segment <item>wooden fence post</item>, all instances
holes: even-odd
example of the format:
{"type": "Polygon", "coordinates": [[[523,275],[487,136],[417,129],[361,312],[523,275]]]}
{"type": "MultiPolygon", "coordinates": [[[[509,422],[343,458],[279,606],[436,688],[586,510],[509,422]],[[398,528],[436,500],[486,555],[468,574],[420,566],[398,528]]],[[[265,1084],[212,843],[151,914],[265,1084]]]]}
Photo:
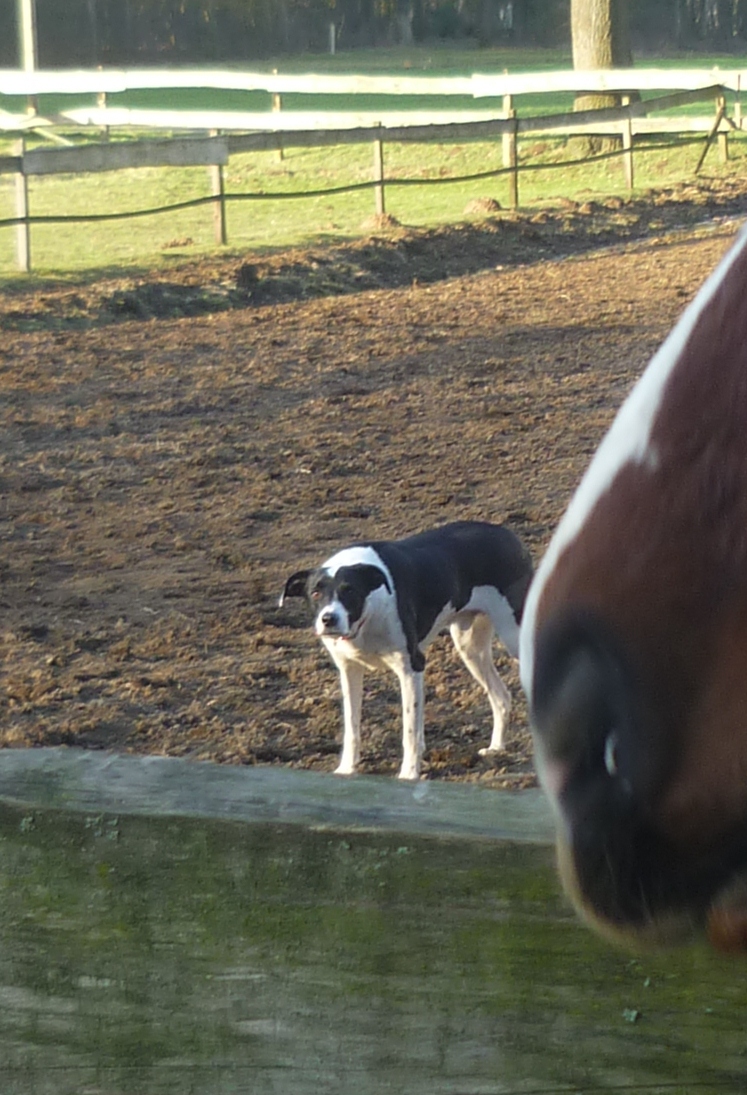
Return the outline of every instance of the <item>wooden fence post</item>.
{"type": "MultiPolygon", "coordinates": [[[[622,135],[622,143],[624,151],[623,162],[626,185],[628,190],[632,190],[634,186],[633,130],[632,125],[632,118],[629,113],[623,124],[622,135]]],[[[621,100],[623,106],[630,106],[630,96],[624,95],[621,100]]]]}
{"type": "MultiPolygon", "coordinates": [[[[278,93],[272,93],[272,112],[282,112],[282,95],[278,93]]],[[[278,135],[278,139],[277,159],[282,162],[284,158],[284,153],[282,141],[282,136],[278,135]]],[[[273,69],[273,75],[277,75],[277,69],[273,69]]]]}
{"type": "Polygon", "coordinates": [[[741,72],[737,77],[737,85],[734,105],[733,118],[735,125],[738,130],[742,129],[741,95],[741,72]]]}
{"type": "MultiPolygon", "coordinates": [[[[512,137],[511,133],[505,132],[502,137],[503,166],[507,168],[513,165],[513,159],[511,151],[512,137]]],[[[508,118],[513,117],[515,113],[513,107],[513,95],[505,95],[503,98],[503,117],[508,118]]]]}
{"type": "MultiPolygon", "coordinates": [[[[728,131],[719,131],[718,136],[718,140],[720,155],[720,159],[721,163],[727,163],[729,158],[728,143],[728,131]]],[[[717,116],[719,112],[725,117],[726,111],[726,101],[724,96],[719,96],[716,101],[717,116]]]]}
{"type": "Polygon", "coordinates": [[[710,131],[706,139],[705,145],[698,160],[695,170],[696,175],[699,173],[708,152],[711,146],[716,138],[722,121],[725,115],[725,101],[722,97],[717,100],[717,109],[715,119],[710,131]]]}
{"type": "Polygon", "coordinates": [[[374,157],[374,179],[377,185],[374,188],[376,215],[383,216],[385,212],[384,169],[383,143],[380,137],[374,141],[373,149],[374,157]]]}
{"type": "MultiPolygon", "coordinates": [[[[98,92],[96,98],[97,109],[105,110],[107,106],[107,96],[106,92],[98,92]]],[[[102,136],[104,140],[109,140],[110,135],[109,126],[107,125],[102,128],[102,136]]],[[[97,67],[97,72],[101,72],[103,67],[99,64],[97,67]]]]}
{"type": "MultiPolygon", "coordinates": [[[[19,48],[21,60],[21,66],[25,72],[34,72],[38,67],[38,52],[36,6],[36,0],[16,0],[16,16],[19,39],[19,48]]],[[[26,112],[32,115],[38,113],[38,100],[36,95],[29,95],[27,99],[26,112]]]]}
{"type": "Polygon", "coordinates": [[[517,209],[519,204],[518,187],[518,164],[517,141],[518,123],[515,109],[512,104],[512,96],[508,95],[503,97],[504,116],[508,119],[514,121],[511,129],[503,134],[503,166],[510,169],[509,180],[509,203],[512,209],[517,209]]]}
{"type": "Polygon", "coordinates": [[[16,247],[18,268],[25,273],[29,273],[31,269],[30,234],[30,226],[28,221],[29,211],[27,177],[23,169],[23,160],[25,149],[25,140],[21,139],[13,145],[13,154],[21,158],[21,171],[15,174],[15,201],[16,217],[23,218],[16,228],[16,247]]]}
{"type": "MultiPolygon", "coordinates": [[[[211,164],[209,168],[211,189],[211,193],[216,199],[213,205],[214,238],[216,243],[223,245],[227,244],[226,210],[223,164],[211,164]]],[[[219,130],[210,130],[210,136],[215,137],[219,135],[219,130]]]]}

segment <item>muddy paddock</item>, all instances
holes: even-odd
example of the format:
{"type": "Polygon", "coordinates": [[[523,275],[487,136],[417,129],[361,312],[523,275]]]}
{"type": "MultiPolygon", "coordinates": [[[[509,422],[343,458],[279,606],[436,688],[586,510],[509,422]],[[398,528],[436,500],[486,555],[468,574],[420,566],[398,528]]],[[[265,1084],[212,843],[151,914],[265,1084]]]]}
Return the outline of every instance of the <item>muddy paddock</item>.
{"type": "MultiPolygon", "coordinates": [[[[0,744],[9,748],[51,744],[333,770],[342,736],[338,679],[298,602],[277,603],[287,573],[318,561],[352,539],[397,536],[463,517],[508,522],[539,558],[580,474],[630,384],[734,235],[735,218],[747,210],[747,189],[734,182],[530,217],[506,217],[426,234],[389,226],[357,244],[264,257],[233,256],[175,264],[156,273],[7,287],[0,299],[0,538],[0,744]]],[[[483,781],[498,788],[532,783],[531,749],[515,666],[496,648],[498,666],[516,698],[505,756],[481,758],[491,728],[487,701],[465,671],[446,637],[432,646],[426,671],[426,777],[483,781]]],[[[401,758],[399,699],[395,678],[368,675],[364,710],[364,772],[394,774],[401,758]]]]}

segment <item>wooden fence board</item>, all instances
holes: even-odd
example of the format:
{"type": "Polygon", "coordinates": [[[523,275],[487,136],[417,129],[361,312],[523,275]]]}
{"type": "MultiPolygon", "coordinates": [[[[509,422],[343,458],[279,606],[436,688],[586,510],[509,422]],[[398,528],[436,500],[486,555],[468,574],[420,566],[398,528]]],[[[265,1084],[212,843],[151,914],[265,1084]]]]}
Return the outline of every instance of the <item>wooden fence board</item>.
{"type": "MultiPolygon", "coordinates": [[[[427,125],[400,127],[387,115],[372,115],[365,125],[360,115],[339,116],[333,120],[342,128],[315,129],[309,116],[305,128],[300,126],[300,118],[291,126],[273,124],[264,118],[261,125],[250,125],[247,115],[215,113],[208,117],[215,128],[231,135],[231,151],[276,150],[280,136],[288,147],[313,147],[316,142],[322,147],[338,144],[351,144],[373,139],[379,117],[388,141],[425,142],[435,140],[491,140],[507,131],[505,124],[475,127],[474,122],[465,122],[461,131],[455,123],[447,123],[450,128],[427,125]],[[342,127],[343,119],[349,124],[342,127]]],[[[202,113],[180,112],[179,118],[160,112],[122,112],[114,110],[103,113],[94,112],[97,121],[90,123],[101,127],[183,131],[206,130],[206,119],[202,113]],[[122,114],[134,114],[130,122],[123,120],[122,114]]],[[[713,114],[682,117],[639,117],[632,120],[632,134],[708,133],[715,119],[713,114]]],[[[597,120],[584,123],[572,115],[566,115],[571,119],[559,134],[556,126],[543,127],[543,117],[523,119],[519,130],[525,134],[577,135],[581,133],[603,135],[620,132],[621,122],[597,120]]],[[[73,120],[81,124],[78,115],[70,114],[38,119],[33,127],[41,130],[73,120]]],[[[0,175],[19,170],[14,158],[0,156],[0,175]]],[[[724,119],[720,128],[725,132],[733,127],[724,119]]],[[[504,120],[492,114],[487,121],[499,123],[504,120]]]]}
{"type": "Polygon", "coordinates": [[[385,137],[387,142],[410,143],[442,142],[447,143],[480,140],[493,140],[507,130],[508,122],[502,119],[494,119],[488,122],[442,125],[421,126],[383,127],[378,125],[359,127],[352,129],[315,129],[303,131],[261,131],[253,133],[228,134],[230,153],[276,149],[281,138],[284,147],[321,147],[365,143],[385,137]]]}
{"type": "Polygon", "coordinates": [[[224,137],[178,138],[167,140],[130,141],[118,143],[105,143],[63,148],[27,150],[23,158],[23,170],[25,175],[75,174],[151,166],[196,166],[228,163],[228,139],[224,137]]]}
{"type": "Polygon", "coordinates": [[[326,129],[338,128],[346,129],[380,124],[386,126],[429,125],[437,122],[451,123],[489,120],[501,116],[501,110],[445,111],[269,111],[264,112],[160,110],[86,107],[71,109],[55,116],[57,123],[114,127],[135,126],[144,128],[246,130],[275,130],[284,132],[313,129],[317,126],[326,129]]]}

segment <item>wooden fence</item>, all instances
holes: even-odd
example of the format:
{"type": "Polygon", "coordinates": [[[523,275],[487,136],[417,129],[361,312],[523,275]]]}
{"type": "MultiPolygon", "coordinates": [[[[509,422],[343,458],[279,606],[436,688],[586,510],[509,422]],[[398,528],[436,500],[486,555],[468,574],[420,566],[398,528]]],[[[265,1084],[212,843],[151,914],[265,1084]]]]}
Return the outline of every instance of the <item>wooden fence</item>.
{"type": "Polygon", "coordinates": [[[29,208],[28,178],[59,173],[82,174],[143,166],[208,165],[211,171],[211,195],[217,243],[226,243],[226,199],[222,171],[232,154],[274,149],[372,143],[374,151],[373,187],[377,213],[385,209],[384,142],[455,142],[501,138],[512,206],[519,203],[518,140],[525,135],[615,135],[621,139],[626,184],[633,188],[635,137],[653,134],[706,133],[707,139],[697,167],[713,141],[718,138],[724,158],[728,131],[741,129],[742,70],[622,70],[432,77],[297,76],[220,70],[156,70],[36,71],[0,70],[0,95],[22,96],[35,105],[40,95],[92,95],[96,103],[44,115],[34,106],[23,113],[0,110],[0,130],[17,138],[12,154],[0,156],[0,173],[15,175],[16,216],[3,222],[16,224],[18,267],[31,269],[30,227],[34,220],[29,208]],[[210,111],[138,110],[110,105],[108,96],[142,88],[156,89],[194,88],[266,92],[270,97],[266,111],[210,111]],[[501,104],[482,109],[451,111],[281,111],[283,94],[297,94],[405,96],[470,96],[476,101],[490,99],[501,104]],[[620,96],[622,105],[606,109],[517,116],[515,96],[558,93],[610,92],[620,96]],[[129,134],[164,129],[183,135],[112,142],[100,136],[116,128],[129,134]],[[705,101],[714,103],[713,113],[687,117],[662,115],[673,108],[705,101]],[[26,148],[25,137],[31,132],[49,139],[53,147],[26,148]],[[82,141],[74,144],[60,131],[75,127],[82,141]],[[638,94],[667,91],[644,100],[638,94]],[[87,129],[100,138],[91,142],[87,129]]]}

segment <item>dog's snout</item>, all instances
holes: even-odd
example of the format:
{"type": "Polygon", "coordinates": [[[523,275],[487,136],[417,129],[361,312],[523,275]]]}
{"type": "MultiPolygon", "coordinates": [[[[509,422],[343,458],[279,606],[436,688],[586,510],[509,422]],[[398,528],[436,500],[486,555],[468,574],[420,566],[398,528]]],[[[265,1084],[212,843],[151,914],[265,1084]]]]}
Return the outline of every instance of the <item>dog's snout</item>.
{"type": "Polygon", "coordinates": [[[320,637],[329,636],[338,636],[344,633],[345,629],[344,617],[337,605],[330,604],[320,609],[317,615],[315,627],[316,632],[320,637]]]}

